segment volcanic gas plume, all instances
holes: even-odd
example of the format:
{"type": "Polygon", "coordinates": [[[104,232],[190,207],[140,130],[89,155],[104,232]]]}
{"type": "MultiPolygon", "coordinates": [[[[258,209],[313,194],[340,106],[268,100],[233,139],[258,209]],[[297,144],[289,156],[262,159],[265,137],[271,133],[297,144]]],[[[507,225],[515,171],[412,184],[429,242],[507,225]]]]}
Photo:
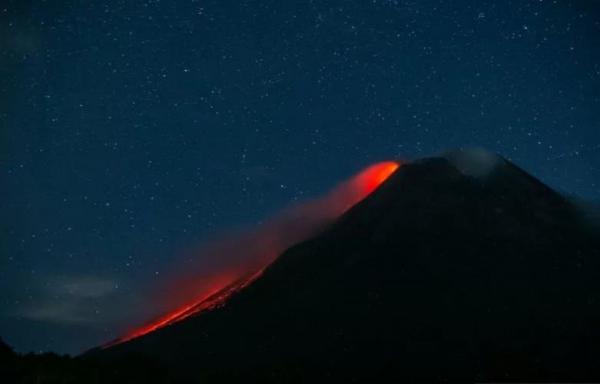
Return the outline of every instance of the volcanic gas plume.
{"type": "Polygon", "coordinates": [[[228,297],[245,287],[261,275],[263,270],[280,254],[289,247],[316,234],[332,221],[372,192],[381,184],[401,165],[397,162],[381,162],[368,167],[350,179],[342,183],[323,197],[292,206],[254,230],[226,236],[196,252],[203,257],[195,257],[205,262],[197,265],[185,265],[185,272],[176,273],[174,278],[164,289],[162,294],[171,309],[164,315],[130,332],[124,336],[107,344],[107,347],[127,341],[184,319],[190,316],[223,304],[228,297]]]}

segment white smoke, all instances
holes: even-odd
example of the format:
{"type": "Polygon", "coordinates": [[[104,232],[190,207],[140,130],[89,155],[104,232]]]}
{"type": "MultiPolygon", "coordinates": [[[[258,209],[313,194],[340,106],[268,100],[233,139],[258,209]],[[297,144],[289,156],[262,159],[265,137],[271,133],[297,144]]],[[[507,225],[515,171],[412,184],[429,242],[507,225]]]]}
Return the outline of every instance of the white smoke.
{"type": "Polygon", "coordinates": [[[481,148],[472,148],[468,149],[462,149],[445,155],[444,157],[447,159],[464,175],[478,178],[482,178],[490,174],[498,166],[503,163],[503,159],[496,154],[481,148]]]}

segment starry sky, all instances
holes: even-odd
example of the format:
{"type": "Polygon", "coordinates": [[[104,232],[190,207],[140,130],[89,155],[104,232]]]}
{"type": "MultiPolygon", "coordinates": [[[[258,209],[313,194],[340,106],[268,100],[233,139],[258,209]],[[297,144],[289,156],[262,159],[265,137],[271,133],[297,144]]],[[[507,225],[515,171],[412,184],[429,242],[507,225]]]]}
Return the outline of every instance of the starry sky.
{"type": "Polygon", "coordinates": [[[596,1],[487,1],[397,0],[309,1],[251,0],[104,1],[100,2],[3,0],[0,15],[0,336],[19,351],[77,353],[110,339],[154,313],[147,293],[160,282],[165,270],[176,269],[186,251],[231,228],[252,227],[291,203],[320,195],[361,168],[379,160],[417,158],[464,146],[482,146],[506,156],[559,191],[588,200],[600,199],[600,3],[596,1]]]}

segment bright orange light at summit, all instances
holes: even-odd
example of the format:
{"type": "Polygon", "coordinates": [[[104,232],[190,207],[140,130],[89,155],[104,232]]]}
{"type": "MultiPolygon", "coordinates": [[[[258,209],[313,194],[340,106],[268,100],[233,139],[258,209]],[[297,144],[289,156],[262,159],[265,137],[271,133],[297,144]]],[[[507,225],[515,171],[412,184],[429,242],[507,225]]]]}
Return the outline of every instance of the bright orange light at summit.
{"type": "Polygon", "coordinates": [[[398,163],[389,161],[391,162],[384,162],[378,163],[369,167],[358,175],[358,176],[355,180],[363,191],[365,196],[371,193],[377,188],[398,169],[399,165],[398,163]]]}

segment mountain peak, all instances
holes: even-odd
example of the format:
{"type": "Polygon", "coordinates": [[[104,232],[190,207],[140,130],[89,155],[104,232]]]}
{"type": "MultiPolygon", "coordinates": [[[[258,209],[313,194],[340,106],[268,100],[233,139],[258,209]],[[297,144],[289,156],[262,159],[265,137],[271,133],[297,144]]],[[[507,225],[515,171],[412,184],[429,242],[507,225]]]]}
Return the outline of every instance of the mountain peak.
{"type": "Polygon", "coordinates": [[[210,381],[314,381],[326,371],[330,382],[425,381],[456,380],[467,381],[556,381],[600,378],[596,357],[600,354],[600,333],[597,326],[600,259],[600,236],[585,226],[572,205],[559,194],[502,157],[480,149],[456,151],[443,156],[403,163],[372,193],[341,216],[323,232],[284,251],[254,282],[235,294],[225,305],[134,340],[97,352],[95,356],[118,356],[130,352],[151,355],[187,378],[210,381]]]}
{"type": "Polygon", "coordinates": [[[446,154],[443,157],[447,159],[462,173],[467,176],[478,177],[478,178],[488,176],[497,167],[505,163],[505,160],[500,156],[483,148],[477,147],[453,151],[446,154]]]}

